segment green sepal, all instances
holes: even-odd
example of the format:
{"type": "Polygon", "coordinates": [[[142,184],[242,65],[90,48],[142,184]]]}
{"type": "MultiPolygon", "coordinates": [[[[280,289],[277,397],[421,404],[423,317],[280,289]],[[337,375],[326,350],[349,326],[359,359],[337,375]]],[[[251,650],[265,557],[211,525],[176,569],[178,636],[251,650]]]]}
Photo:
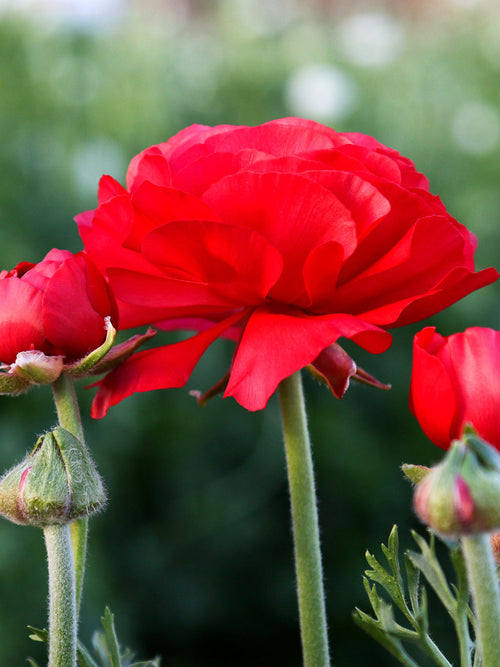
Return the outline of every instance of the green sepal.
{"type": "Polygon", "coordinates": [[[27,391],[30,387],[30,382],[19,376],[4,372],[0,372],[0,395],[17,395],[27,391]]]}
{"type": "Polygon", "coordinates": [[[104,357],[110,350],[116,338],[116,330],[112,325],[110,317],[105,317],[106,337],[102,345],[95,349],[86,356],[75,363],[65,367],[66,372],[75,377],[80,377],[88,375],[91,371],[104,357]]]}
{"type": "Polygon", "coordinates": [[[431,469],[428,467],[422,465],[406,464],[402,464],[401,468],[406,477],[413,483],[416,484],[420,483],[429,473],[431,469]]]}
{"type": "Polygon", "coordinates": [[[480,464],[485,468],[493,471],[500,472],[500,454],[497,449],[478,436],[474,429],[465,427],[462,440],[470,450],[474,452],[479,460],[480,464]]]}
{"type": "Polygon", "coordinates": [[[113,346],[95,365],[88,369],[87,375],[97,375],[106,373],[122,363],[127,359],[141,346],[157,334],[156,330],[149,328],[145,334],[138,334],[117,345],[113,346]]]}

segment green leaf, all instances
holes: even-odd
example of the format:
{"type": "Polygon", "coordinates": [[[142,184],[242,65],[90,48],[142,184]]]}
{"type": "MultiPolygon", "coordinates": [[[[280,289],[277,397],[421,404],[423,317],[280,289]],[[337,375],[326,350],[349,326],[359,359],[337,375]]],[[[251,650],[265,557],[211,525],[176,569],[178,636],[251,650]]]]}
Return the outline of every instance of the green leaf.
{"type": "Polygon", "coordinates": [[[419,597],[420,595],[420,572],[413,564],[405,552],[404,560],[405,558],[405,565],[407,580],[407,585],[410,602],[412,608],[413,614],[418,614],[420,607],[419,597]]]}
{"type": "Polygon", "coordinates": [[[27,661],[31,667],[39,667],[35,660],[29,657],[28,659],[27,657],[27,661]]]}
{"type": "Polygon", "coordinates": [[[419,569],[425,577],[441,601],[446,610],[452,618],[456,618],[456,600],[451,591],[444,574],[435,554],[435,539],[432,533],[429,545],[422,537],[412,530],[412,536],[421,550],[420,554],[413,551],[408,551],[407,554],[413,565],[419,569]]]}
{"type": "Polygon", "coordinates": [[[49,639],[49,632],[45,629],[38,629],[28,625],[27,627],[32,632],[28,637],[34,641],[44,642],[42,643],[48,643],[49,639]]]}
{"type": "Polygon", "coordinates": [[[114,625],[114,616],[108,607],[106,607],[104,615],[101,620],[105,633],[107,649],[107,656],[109,659],[110,667],[121,667],[120,652],[114,625]]]}
{"type": "Polygon", "coordinates": [[[389,635],[382,629],[377,621],[360,610],[356,608],[353,614],[353,619],[356,624],[380,644],[394,657],[407,667],[419,667],[417,663],[411,658],[405,650],[401,642],[389,635]]]}
{"type": "Polygon", "coordinates": [[[78,642],[77,651],[77,659],[78,667],[99,667],[99,665],[95,662],[86,648],[81,642],[78,642]]]}

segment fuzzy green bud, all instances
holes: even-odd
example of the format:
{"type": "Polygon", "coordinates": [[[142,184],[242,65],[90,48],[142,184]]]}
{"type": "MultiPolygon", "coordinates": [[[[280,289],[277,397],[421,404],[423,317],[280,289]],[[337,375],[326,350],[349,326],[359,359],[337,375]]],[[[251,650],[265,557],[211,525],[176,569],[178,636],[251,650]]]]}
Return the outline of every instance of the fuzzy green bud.
{"type": "Polygon", "coordinates": [[[496,531],[500,530],[500,460],[496,451],[481,439],[465,434],[463,440],[455,440],[442,462],[431,469],[416,488],[414,498],[414,508],[420,519],[438,533],[452,537],[496,531]]]}
{"type": "Polygon", "coordinates": [[[103,507],[106,499],[102,481],[85,446],[69,432],[61,427],[57,427],[39,438],[33,450],[24,461],[5,473],[0,482],[0,513],[15,523],[20,524],[39,526],[55,525],[69,523],[77,518],[89,515],[103,507]]]}

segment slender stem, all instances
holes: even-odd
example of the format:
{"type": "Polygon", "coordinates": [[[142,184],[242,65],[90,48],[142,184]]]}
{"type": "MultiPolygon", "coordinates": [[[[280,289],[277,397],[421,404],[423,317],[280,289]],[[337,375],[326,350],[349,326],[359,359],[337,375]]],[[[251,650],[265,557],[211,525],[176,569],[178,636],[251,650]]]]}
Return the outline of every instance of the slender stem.
{"type": "Polygon", "coordinates": [[[469,622],[466,609],[454,620],[454,621],[459,644],[460,658],[460,663],[461,667],[471,667],[472,663],[472,644],[469,632],[469,622]]]}
{"type": "Polygon", "coordinates": [[[67,374],[62,374],[56,382],[52,384],[55,404],[60,425],[71,433],[82,442],[84,442],[84,437],[82,423],[73,380],[67,374]]]}
{"type": "Polygon", "coordinates": [[[44,528],[44,533],[48,559],[49,571],[49,635],[50,639],[48,667],[75,667],[76,663],[77,631],[76,626],[75,591],[75,580],[73,562],[73,556],[70,533],[68,525],[52,525],[44,528]]]}
{"type": "Polygon", "coordinates": [[[476,627],[478,648],[481,654],[483,667],[498,667],[500,663],[500,593],[496,569],[489,537],[486,533],[461,538],[462,547],[466,564],[470,587],[477,619],[476,627]]]}
{"type": "Polygon", "coordinates": [[[315,487],[311,452],[300,371],[281,382],[279,392],[290,492],[300,621],[304,667],[326,667],[330,666],[326,616],[315,487]]]}
{"type": "MultiPolygon", "coordinates": [[[[85,442],[79,407],[72,378],[62,374],[58,380],[52,385],[54,400],[60,425],[81,441],[85,442]]],[[[88,518],[84,517],[75,521],[70,525],[75,573],[76,597],[76,612],[78,617],[81,601],[85,568],[88,526],[88,518]]]]}

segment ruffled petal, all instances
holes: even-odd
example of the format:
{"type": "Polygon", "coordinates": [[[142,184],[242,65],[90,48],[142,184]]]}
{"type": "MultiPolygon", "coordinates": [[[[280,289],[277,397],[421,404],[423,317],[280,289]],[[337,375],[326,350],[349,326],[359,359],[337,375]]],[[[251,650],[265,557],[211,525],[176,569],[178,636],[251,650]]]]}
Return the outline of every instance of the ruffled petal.
{"type": "Polygon", "coordinates": [[[203,283],[170,278],[163,276],[154,276],[123,269],[110,269],[108,272],[110,283],[115,294],[121,301],[142,309],[156,309],[157,313],[156,319],[164,319],[168,317],[200,316],[209,313],[213,309],[220,311],[226,311],[234,308],[234,302],[229,302],[203,283]]]}
{"type": "Polygon", "coordinates": [[[294,308],[265,306],[255,310],[248,320],[233,360],[230,379],[224,396],[233,396],[245,409],[256,410],[264,408],[280,381],[309,364],[328,346],[342,336],[351,339],[362,347],[373,353],[383,352],[388,348],[392,340],[390,334],[353,316],[341,313],[314,317],[294,308]]]}
{"type": "Polygon", "coordinates": [[[143,255],[152,263],[162,268],[167,276],[196,283],[210,288],[210,292],[219,295],[227,304],[244,305],[255,305],[264,300],[282,272],[283,261],[279,252],[260,234],[249,228],[203,220],[186,220],[167,224],[150,232],[143,242],[143,255]]]}
{"type": "Polygon", "coordinates": [[[411,296],[399,302],[390,303],[372,311],[365,312],[361,316],[377,325],[394,328],[407,325],[429,317],[443,310],[471,293],[496,281],[500,275],[493,267],[474,273],[466,269],[457,268],[452,271],[428,293],[418,296],[411,296]]]}
{"type": "Polygon", "coordinates": [[[132,194],[143,182],[149,182],[158,186],[162,186],[169,187],[172,182],[172,176],[170,167],[165,157],[158,146],[152,146],[133,158],[129,166],[126,179],[128,189],[132,194]]]}
{"type": "Polygon", "coordinates": [[[220,180],[205,193],[204,199],[224,222],[250,227],[266,238],[281,253],[284,263],[284,269],[281,277],[270,296],[279,302],[292,303],[305,294],[302,271],[306,258],[316,246],[333,240],[343,246],[345,256],[351,255],[356,246],[356,226],[350,213],[336,196],[320,185],[301,176],[290,174],[258,174],[247,172],[242,172],[220,180]]]}
{"type": "Polygon", "coordinates": [[[229,327],[247,314],[240,312],[189,339],[166,346],[136,353],[121,365],[109,373],[99,382],[90,386],[100,386],[92,405],[91,415],[95,418],[101,418],[105,416],[110,407],[136,392],[144,392],[152,390],[184,386],[205,350],[229,327]]]}
{"type": "MultiPolygon", "coordinates": [[[[464,230],[450,219],[442,216],[434,216],[419,219],[412,229],[386,254],[380,257],[369,269],[351,281],[338,287],[334,301],[337,310],[347,309],[381,325],[394,326],[395,321],[399,323],[403,311],[409,306],[413,311],[420,302],[419,310],[423,307],[422,299],[432,294],[435,298],[439,292],[444,292],[442,299],[447,299],[449,305],[458,299],[452,296],[455,291],[452,282],[443,283],[444,280],[453,274],[460,292],[469,281],[476,282],[480,274],[475,274],[469,268],[468,237],[464,230]],[[377,320],[372,318],[377,310],[377,320]],[[388,319],[382,320],[383,312],[388,319]]],[[[482,275],[479,283],[487,276],[482,275]]],[[[428,312],[424,317],[434,313],[428,312]]]]}
{"type": "MultiPolygon", "coordinates": [[[[337,145],[348,142],[340,134],[320,124],[310,121],[304,123],[296,122],[300,119],[289,118],[271,121],[255,127],[242,127],[226,134],[216,143],[217,151],[234,152],[244,149],[252,149],[261,150],[276,156],[295,155],[308,151],[333,148],[337,145]]],[[[205,143],[212,149],[212,142],[208,139],[205,143]]]]}
{"type": "Polygon", "coordinates": [[[175,220],[201,219],[206,220],[219,220],[207,204],[189,194],[177,189],[161,187],[145,181],[137,190],[132,199],[134,211],[133,222],[129,234],[124,242],[126,247],[140,251],[145,236],[153,229],[175,220]]]}

